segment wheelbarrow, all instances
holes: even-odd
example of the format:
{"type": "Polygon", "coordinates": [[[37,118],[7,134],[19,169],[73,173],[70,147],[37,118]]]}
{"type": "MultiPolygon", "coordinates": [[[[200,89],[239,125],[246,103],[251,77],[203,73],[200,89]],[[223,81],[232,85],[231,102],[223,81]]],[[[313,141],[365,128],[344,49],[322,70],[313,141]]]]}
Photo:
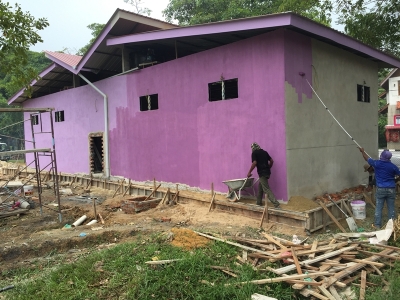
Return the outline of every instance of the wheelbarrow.
{"type": "Polygon", "coordinates": [[[253,177],[249,177],[247,178],[230,180],[226,181],[222,181],[228,186],[228,192],[227,197],[229,201],[234,202],[238,201],[241,199],[241,195],[242,191],[252,195],[254,196],[255,194],[254,186],[255,184],[259,179],[258,178],[255,182],[253,177]],[[253,193],[251,193],[247,190],[251,189],[253,193]]]}

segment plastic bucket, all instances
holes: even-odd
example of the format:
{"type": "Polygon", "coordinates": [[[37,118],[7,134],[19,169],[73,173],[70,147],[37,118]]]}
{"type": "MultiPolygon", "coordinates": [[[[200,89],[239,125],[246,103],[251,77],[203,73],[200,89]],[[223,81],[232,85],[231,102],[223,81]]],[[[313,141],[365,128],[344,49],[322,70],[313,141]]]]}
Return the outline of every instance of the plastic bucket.
{"type": "Polygon", "coordinates": [[[24,209],[29,209],[30,207],[30,206],[29,202],[28,202],[24,200],[20,200],[20,207],[24,209]]]}
{"type": "Polygon", "coordinates": [[[353,214],[355,219],[365,219],[366,217],[366,204],[364,201],[360,200],[355,200],[350,203],[352,208],[353,214]]]}
{"type": "Polygon", "coordinates": [[[24,193],[24,195],[32,195],[33,193],[33,185],[27,185],[23,187],[24,193]]]}

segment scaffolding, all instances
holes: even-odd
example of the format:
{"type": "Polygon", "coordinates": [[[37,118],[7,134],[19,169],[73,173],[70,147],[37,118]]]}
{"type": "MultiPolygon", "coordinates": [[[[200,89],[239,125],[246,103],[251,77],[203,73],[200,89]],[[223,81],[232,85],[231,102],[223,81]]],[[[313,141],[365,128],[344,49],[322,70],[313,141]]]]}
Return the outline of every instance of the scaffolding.
{"type": "MultiPolygon", "coordinates": [[[[17,150],[0,152],[4,155],[15,155],[33,153],[34,159],[21,170],[18,169],[18,172],[4,184],[0,188],[1,191],[8,195],[6,199],[0,202],[0,205],[5,206],[4,202],[11,199],[16,198],[23,201],[25,199],[19,195],[23,194],[24,187],[33,180],[36,179],[38,191],[38,197],[40,210],[40,214],[43,215],[43,206],[54,211],[58,212],[59,220],[62,223],[62,218],[58,178],[54,132],[53,119],[52,111],[54,111],[54,108],[0,108],[0,112],[26,112],[30,113],[30,118],[24,121],[30,121],[31,129],[32,141],[26,140],[24,141],[32,143],[33,148],[26,150],[17,150]],[[44,205],[42,202],[42,180],[41,175],[44,170],[50,167],[49,174],[52,174],[53,182],[53,187],[58,206],[58,210],[52,208],[44,205]],[[29,178],[15,191],[10,190],[9,186],[9,182],[15,179],[26,169],[34,163],[35,172],[33,177],[29,178]],[[52,148],[36,148],[36,134],[47,134],[51,136],[52,148]],[[42,115],[46,115],[49,114],[50,131],[44,131],[43,128],[42,115]],[[45,157],[50,158],[50,163],[48,163],[41,169],[41,157],[43,162],[45,157]],[[39,129],[36,131],[34,125],[40,123],[39,129]],[[40,120],[40,122],[35,122],[35,120],[40,120]]],[[[19,124],[20,122],[13,124],[14,125],[19,124]]]]}

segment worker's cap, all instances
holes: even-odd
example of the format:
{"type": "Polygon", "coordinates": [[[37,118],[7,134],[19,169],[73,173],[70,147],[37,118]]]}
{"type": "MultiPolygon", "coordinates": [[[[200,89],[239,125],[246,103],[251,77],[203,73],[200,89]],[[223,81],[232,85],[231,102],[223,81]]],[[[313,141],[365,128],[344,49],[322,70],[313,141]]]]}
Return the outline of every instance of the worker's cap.
{"type": "Polygon", "coordinates": [[[364,167],[364,172],[367,172],[368,170],[371,166],[369,164],[365,164],[364,167]]]}
{"type": "Polygon", "coordinates": [[[380,160],[383,161],[390,161],[391,157],[392,157],[392,153],[388,150],[385,149],[381,154],[380,156],[380,160]]]}
{"type": "Polygon", "coordinates": [[[255,150],[261,149],[259,145],[256,143],[252,143],[251,145],[251,149],[254,151],[255,150]]]}

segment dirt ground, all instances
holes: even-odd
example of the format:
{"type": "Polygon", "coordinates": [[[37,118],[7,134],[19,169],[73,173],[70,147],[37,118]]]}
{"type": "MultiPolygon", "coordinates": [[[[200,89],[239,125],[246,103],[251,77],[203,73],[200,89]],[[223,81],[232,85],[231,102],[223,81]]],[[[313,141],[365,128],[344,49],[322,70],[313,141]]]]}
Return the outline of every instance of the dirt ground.
{"type": "MultiPolygon", "coordinates": [[[[51,188],[43,189],[42,200],[45,205],[41,214],[38,205],[27,213],[0,219],[0,238],[2,242],[0,251],[1,271],[28,264],[35,259],[44,259],[51,253],[63,253],[68,256],[74,257],[82,251],[90,251],[93,247],[102,248],[133,239],[137,236],[155,232],[170,232],[174,235],[173,242],[178,246],[189,248],[208,241],[196,235],[191,235],[192,231],[186,231],[189,229],[213,233],[223,237],[236,236],[259,238],[259,225],[261,221],[216,210],[209,211],[209,207],[199,204],[195,201],[181,202],[173,206],[161,205],[155,208],[135,214],[126,214],[120,208],[121,200],[130,197],[119,195],[112,197],[114,192],[92,187],[89,193],[85,193],[82,187],[73,188],[74,196],[61,195],[62,222],[60,224],[54,192],[51,188]],[[89,197],[106,200],[96,206],[96,211],[104,218],[104,225],[100,222],[90,226],[84,225],[70,228],[66,228],[83,215],[87,216],[85,224],[94,218],[94,209],[91,201],[71,199],[71,197],[89,197]]],[[[269,223],[264,225],[263,230],[279,234],[291,240],[292,235],[296,235],[300,238],[307,238],[303,228],[290,227],[283,224],[269,223]]],[[[318,207],[314,201],[301,197],[292,197],[284,209],[302,211],[318,207]]],[[[328,226],[328,233],[320,231],[313,235],[310,239],[316,238],[319,234],[325,235],[338,230],[328,226]]],[[[38,196],[36,187],[32,199],[38,196]]],[[[374,211],[368,211],[367,215],[372,216],[374,211]]],[[[371,219],[365,220],[365,224],[370,223],[371,219]]],[[[71,187],[62,187],[66,189],[71,187]]]]}

